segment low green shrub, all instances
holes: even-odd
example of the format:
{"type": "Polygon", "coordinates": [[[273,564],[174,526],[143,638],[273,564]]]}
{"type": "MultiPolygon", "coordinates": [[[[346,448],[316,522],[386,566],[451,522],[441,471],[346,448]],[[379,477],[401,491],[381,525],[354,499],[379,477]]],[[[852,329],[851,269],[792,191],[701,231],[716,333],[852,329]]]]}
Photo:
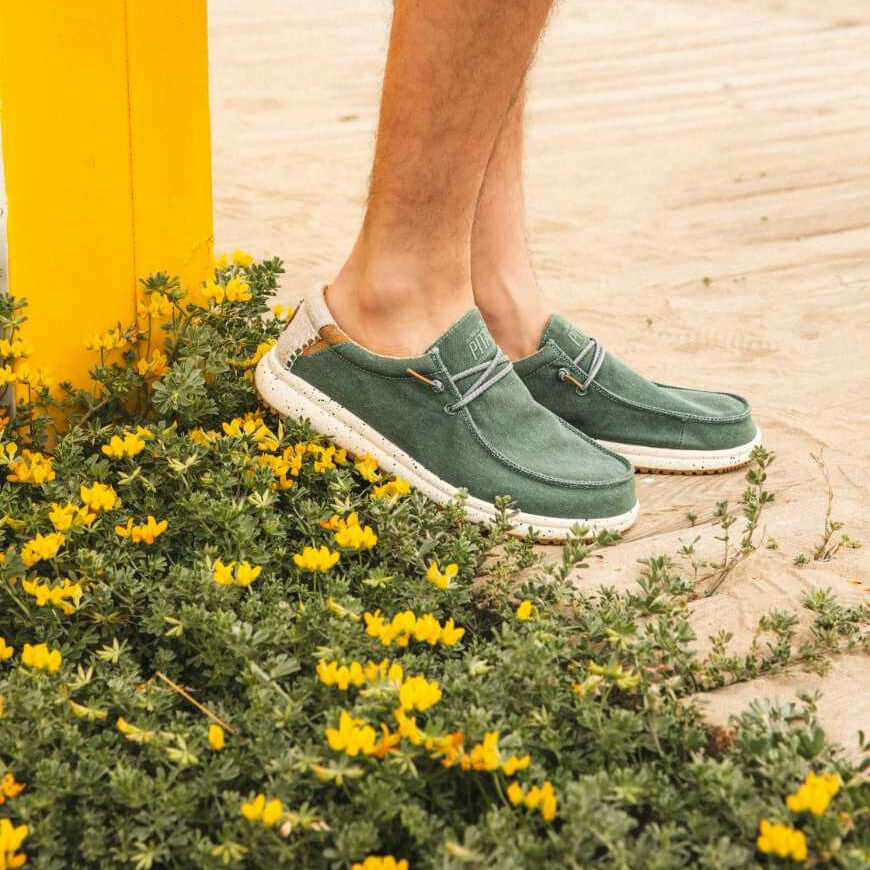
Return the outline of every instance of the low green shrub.
{"type": "Polygon", "coordinates": [[[44,375],[21,366],[27,347],[15,340],[25,312],[21,300],[0,299],[6,369],[31,391],[5,426],[2,444],[0,615],[0,866],[77,867],[388,868],[406,860],[411,868],[731,868],[788,864],[864,868],[870,860],[867,780],[824,738],[811,701],[779,708],[755,704],[730,731],[706,727],[690,695],[803,658],[817,665],[825,651],[866,642],[867,609],[838,610],[837,631],[830,630],[832,602],[815,602],[824,640],[812,650],[791,650],[788,618],[768,621],[775,641],[745,657],[731,656],[723,639],[705,659],[692,652],[688,605],[696,589],[665,557],[643,562],[635,591],[580,593],[568,576],[612,535],[584,545],[578,532],[555,565],[541,562],[531,540],[508,536],[509,503],[490,531],[467,522],[458,503],[441,510],[364,459],[323,443],[301,422],[262,415],[252,387],[251,368],[283,326],[266,308],[282,267],[277,260],[255,264],[238,252],[192,302],[166,274],[149,278],[138,323],[91,340],[99,359],[88,391],[61,384],[62,401],[51,398],[44,375]],[[61,413],[69,422],[56,439],[49,424],[61,413]]]}

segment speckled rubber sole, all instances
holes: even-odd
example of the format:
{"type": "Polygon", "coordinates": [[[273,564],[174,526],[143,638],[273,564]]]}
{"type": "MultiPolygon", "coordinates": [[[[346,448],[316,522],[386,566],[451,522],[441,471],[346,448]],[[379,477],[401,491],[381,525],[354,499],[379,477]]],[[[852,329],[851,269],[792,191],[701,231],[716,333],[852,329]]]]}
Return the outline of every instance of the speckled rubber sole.
{"type": "Polygon", "coordinates": [[[745,466],[750,462],[753,449],[762,443],[762,434],[760,428],[753,439],[745,444],[723,450],[706,451],[664,448],[625,444],[603,440],[597,440],[600,445],[627,458],[638,473],[654,473],[696,475],[725,473],[745,466]]]}
{"type": "MultiPolygon", "coordinates": [[[[294,375],[282,364],[274,348],[259,361],[255,375],[255,385],[261,400],[268,406],[284,416],[308,419],[315,430],[356,455],[370,453],[386,473],[400,475],[437,504],[446,504],[459,493],[457,488],[439,478],[358,417],[304,380],[294,375]]],[[[639,508],[636,502],[631,511],[615,516],[595,519],[550,517],[520,512],[513,519],[514,533],[521,534],[530,529],[543,540],[555,543],[570,539],[572,526],[578,524],[588,526],[590,537],[604,530],[623,531],[631,526],[637,518],[639,508]]],[[[468,495],[465,501],[465,511],[470,520],[490,525],[496,516],[496,505],[468,495]]]]}

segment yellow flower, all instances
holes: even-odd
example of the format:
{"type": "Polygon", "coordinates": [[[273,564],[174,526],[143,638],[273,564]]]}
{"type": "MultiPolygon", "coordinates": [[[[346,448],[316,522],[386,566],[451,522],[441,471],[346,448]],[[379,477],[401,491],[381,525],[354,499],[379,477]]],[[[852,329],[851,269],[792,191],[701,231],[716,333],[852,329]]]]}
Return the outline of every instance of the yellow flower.
{"type": "Polygon", "coordinates": [[[278,799],[267,800],[265,795],[260,793],[251,802],[244,802],[241,806],[241,814],[250,821],[258,821],[267,827],[271,827],[280,819],[284,812],[283,803],[278,799]]]}
{"type": "Polygon", "coordinates": [[[69,616],[79,604],[83,593],[82,586],[78,583],[70,583],[69,579],[64,579],[61,585],[49,586],[47,583],[23,579],[21,584],[24,591],[35,598],[37,606],[42,607],[49,603],[69,616]]]}
{"type": "Polygon", "coordinates": [[[14,870],[24,865],[27,860],[27,855],[19,850],[24,840],[28,835],[29,829],[27,825],[14,826],[8,818],[1,818],[0,823],[0,869],[5,870],[14,870]]]}
{"type": "Polygon", "coordinates": [[[120,732],[130,741],[140,743],[148,743],[155,735],[156,732],[142,729],[128,722],[122,717],[118,717],[116,721],[116,729],[120,732]]]}
{"type": "Polygon", "coordinates": [[[237,249],[231,253],[231,258],[234,265],[245,268],[250,267],[253,262],[254,257],[247,252],[237,249]]]}
{"type": "Polygon", "coordinates": [[[229,258],[227,254],[223,253],[215,260],[214,267],[216,271],[222,271],[228,268],[229,262],[229,258]]]}
{"type": "Polygon", "coordinates": [[[361,752],[366,755],[372,755],[376,747],[376,731],[369,725],[365,724],[362,720],[354,719],[348,712],[341,711],[338,729],[326,728],[327,741],[331,749],[343,752],[349,756],[354,757],[361,752]]]}
{"type": "Polygon", "coordinates": [[[16,373],[16,377],[19,382],[27,384],[34,390],[38,391],[53,386],[54,380],[43,369],[32,367],[26,363],[21,363],[17,366],[16,373]]]}
{"type": "Polygon", "coordinates": [[[43,535],[39,532],[35,537],[24,544],[21,550],[21,559],[27,567],[31,567],[41,560],[53,558],[65,541],[65,535],[58,532],[43,535]]]}
{"type": "Polygon", "coordinates": [[[498,748],[499,732],[486,732],[483,741],[473,746],[469,754],[460,758],[462,769],[495,771],[501,764],[500,752],[498,748]]]}
{"type": "Polygon", "coordinates": [[[504,773],[508,776],[513,776],[519,770],[523,770],[529,767],[531,760],[529,754],[522,757],[511,756],[502,762],[501,766],[504,773]]]}
{"type": "Polygon", "coordinates": [[[431,561],[428,567],[426,575],[426,579],[442,591],[448,588],[452,579],[458,574],[458,565],[455,563],[451,563],[446,566],[443,572],[439,570],[439,566],[437,561],[431,561]]]}
{"type": "Polygon", "coordinates": [[[6,661],[13,655],[14,651],[14,647],[7,645],[4,637],[0,636],[0,661],[6,661]]]}
{"type": "Polygon", "coordinates": [[[339,552],[331,551],[326,547],[322,545],[318,550],[307,545],[301,554],[297,553],[293,555],[293,563],[302,570],[315,573],[329,571],[339,560],[340,556],[339,552]]]}
{"type": "Polygon", "coordinates": [[[221,304],[225,298],[225,291],[223,286],[210,279],[206,281],[201,291],[201,293],[206,302],[210,304],[213,300],[217,304],[221,304]]]}
{"type": "Polygon", "coordinates": [[[123,438],[117,435],[112,436],[109,443],[102,446],[101,450],[103,454],[112,458],[134,457],[144,449],[146,445],[144,440],[137,434],[132,432],[125,434],[123,438]]]}
{"type": "Polygon", "coordinates": [[[164,519],[157,523],[153,515],[148,515],[146,522],[144,524],[134,525],[132,518],[129,518],[126,525],[116,525],[114,530],[119,537],[131,539],[135,543],[144,543],[149,545],[153,544],[155,539],[164,533],[168,527],[168,521],[164,519]]]}
{"type": "Polygon", "coordinates": [[[334,537],[337,544],[343,548],[356,549],[371,549],[377,544],[377,537],[369,525],[360,526],[357,513],[353,512],[345,519],[337,517],[332,527],[336,530],[334,537]]]}
{"type": "Polygon", "coordinates": [[[140,358],[136,364],[136,369],[139,375],[146,378],[159,378],[168,371],[168,358],[162,350],[156,348],[151,351],[150,359],[140,358]]]}
{"type": "Polygon", "coordinates": [[[154,316],[164,318],[169,317],[172,311],[172,302],[169,297],[158,291],[154,291],[147,295],[145,300],[140,301],[137,308],[139,315],[144,317],[149,316],[154,316]]]}
{"type": "Polygon", "coordinates": [[[353,465],[362,478],[368,482],[373,483],[377,481],[380,477],[378,470],[378,463],[370,454],[366,453],[362,457],[358,457],[353,465]]]}
{"type": "Polygon", "coordinates": [[[766,819],[761,819],[756,845],[759,851],[766,854],[773,854],[781,858],[790,858],[797,862],[803,862],[807,857],[807,845],[805,836],[803,832],[786,825],[771,822],[766,819]]]}
{"type": "Polygon", "coordinates": [[[259,343],[252,356],[245,360],[242,364],[244,368],[250,368],[256,365],[268,351],[272,349],[275,346],[277,339],[269,339],[269,340],[259,343]]]}
{"type": "Polygon", "coordinates": [[[16,380],[16,375],[12,367],[7,364],[2,365],[4,366],[0,366],[0,386],[4,386],[16,380]]]}
{"type": "Polygon", "coordinates": [[[288,321],[291,319],[295,309],[290,306],[286,306],[281,304],[277,304],[271,309],[276,319],[284,321],[288,321]]]}
{"type": "Polygon", "coordinates": [[[796,813],[808,811],[817,816],[824,813],[833,797],[839,792],[841,785],[840,777],[836,774],[826,772],[819,775],[810,770],[805,780],[794,794],[788,795],[785,800],[788,809],[792,812],[796,813]]]}
{"type": "Polygon", "coordinates": [[[528,809],[540,809],[541,815],[544,820],[549,822],[555,818],[557,811],[557,800],[551,783],[546,781],[539,787],[534,785],[525,796],[525,803],[528,809]]]}
{"type": "Polygon", "coordinates": [[[59,649],[49,650],[46,644],[42,643],[35,645],[25,643],[21,653],[21,662],[30,667],[51,672],[55,672],[59,670],[62,662],[62,656],[59,649]]]}
{"type": "Polygon", "coordinates": [[[406,858],[397,860],[394,856],[390,855],[379,856],[375,855],[369,855],[361,862],[355,862],[352,866],[351,870],[409,870],[409,864],[406,858]]]}
{"type": "Polygon", "coordinates": [[[518,621],[528,621],[532,616],[532,606],[530,600],[523,600],[517,608],[515,614],[518,621]]]}
{"type": "Polygon", "coordinates": [[[400,498],[406,496],[410,493],[411,489],[409,482],[397,476],[394,479],[383,484],[374,487],[372,491],[372,498],[381,499],[387,499],[400,498]]]}
{"type": "Polygon", "coordinates": [[[229,280],[224,289],[226,300],[232,302],[240,302],[249,301],[252,297],[250,290],[250,285],[240,277],[236,275],[229,280]]]}
{"type": "Polygon", "coordinates": [[[225,737],[224,730],[220,725],[213,723],[209,726],[208,735],[208,741],[212,749],[216,751],[219,751],[223,749],[225,744],[225,737]]]}
{"type": "Polygon", "coordinates": [[[117,504],[117,494],[111,485],[95,482],[89,488],[81,484],[80,491],[80,496],[83,502],[93,511],[98,512],[101,510],[110,510],[117,504]]]}
{"type": "Polygon", "coordinates": [[[424,614],[418,618],[410,609],[396,614],[388,624],[378,610],[374,614],[367,612],[363,614],[367,635],[379,639],[384,646],[394,645],[407,648],[411,639],[434,645],[439,642],[447,647],[457,643],[465,633],[465,629],[455,627],[454,620],[450,617],[442,627],[432,614],[424,614]]]}
{"type": "Polygon", "coordinates": [[[215,560],[212,575],[215,583],[222,585],[236,585],[242,587],[248,587],[259,577],[263,566],[253,566],[246,560],[238,563],[235,561],[225,564],[220,560],[215,560]]]}
{"type": "Polygon", "coordinates": [[[10,472],[7,477],[9,482],[27,483],[34,485],[40,485],[44,483],[53,481],[55,477],[52,460],[40,453],[24,449],[19,457],[10,464],[10,472]]]}
{"type": "Polygon", "coordinates": [[[2,804],[7,800],[18,796],[27,786],[23,783],[17,782],[14,776],[11,772],[6,772],[0,780],[0,804],[2,804]]]}
{"type": "Polygon", "coordinates": [[[85,345],[86,349],[94,351],[108,351],[125,348],[128,342],[127,337],[119,325],[109,330],[104,334],[95,336],[85,345]]]}
{"type": "Polygon", "coordinates": [[[418,710],[422,712],[433,706],[441,700],[442,695],[440,687],[437,681],[428,682],[423,676],[413,676],[404,681],[399,691],[399,700],[402,711],[418,710]]]}
{"type": "Polygon", "coordinates": [[[507,795],[510,801],[513,805],[517,805],[524,800],[524,793],[523,789],[518,782],[514,781],[508,786],[507,795]]]}
{"type": "Polygon", "coordinates": [[[212,574],[214,582],[220,585],[233,585],[235,581],[233,571],[236,564],[235,560],[225,565],[221,560],[215,560],[212,574]]]}
{"type": "Polygon", "coordinates": [[[61,532],[67,531],[74,525],[89,526],[94,520],[97,514],[91,513],[85,506],[79,507],[69,502],[64,505],[52,502],[48,517],[56,531],[61,532]]]}
{"type": "Polygon", "coordinates": [[[15,335],[11,340],[4,338],[0,340],[0,357],[17,359],[27,357],[32,354],[32,345],[15,335]]]}
{"type": "Polygon", "coordinates": [[[465,629],[454,625],[454,621],[451,616],[444,624],[441,630],[440,643],[445,646],[453,646],[465,635],[465,629]]]}

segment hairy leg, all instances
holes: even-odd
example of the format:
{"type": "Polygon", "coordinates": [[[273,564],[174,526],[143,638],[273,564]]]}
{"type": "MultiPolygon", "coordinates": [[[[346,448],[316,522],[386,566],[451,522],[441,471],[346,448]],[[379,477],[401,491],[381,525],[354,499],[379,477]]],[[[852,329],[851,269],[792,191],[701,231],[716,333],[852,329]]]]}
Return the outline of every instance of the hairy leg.
{"type": "Polygon", "coordinates": [[[523,149],[525,92],[523,88],[517,95],[504,121],[487,168],[476,211],[472,236],[472,279],[476,304],[481,310],[496,341],[511,358],[518,359],[535,351],[550,312],[540,293],[527,244],[523,179],[523,149]]]}
{"type": "Polygon", "coordinates": [[[461,314],[473,305],[471,243],[476,205],[497,136],[523,80],[553,0],[438,0],[396,0],[386,67],[370,195],[364,223],[349,258],[326,295],[335,317],[348,334],[373,351],[398,355],[418,354],[461,314]]]}

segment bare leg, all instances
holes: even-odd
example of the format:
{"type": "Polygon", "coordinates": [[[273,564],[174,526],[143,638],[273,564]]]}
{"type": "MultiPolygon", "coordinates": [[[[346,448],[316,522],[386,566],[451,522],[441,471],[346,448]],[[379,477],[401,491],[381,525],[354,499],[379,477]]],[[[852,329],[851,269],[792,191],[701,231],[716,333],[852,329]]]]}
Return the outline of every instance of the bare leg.
{"type": "Polygon", "coordinates": [[[476,204],[499,131],[523,80],[553,0],[438,0],[396,0],[385,76],[369,204],[360,234],[349,258],[326,295],[335,317],[349,335],[375,352],[400,355],[418,354],[459,316],[475,304],[472,288],[471,242],[476,204]]]}
{"type": "Polygon", "coordinates": [[[523,121],[525,94],[523,89],[518,95],[505,119],[488,166],[476,211],[472,237],[472,276],[475,298],[496,341],[511,358],[518,359],[535,351],[550,312],[541,296],[531,262],[526,236],[523,179],[523,121]]]}

